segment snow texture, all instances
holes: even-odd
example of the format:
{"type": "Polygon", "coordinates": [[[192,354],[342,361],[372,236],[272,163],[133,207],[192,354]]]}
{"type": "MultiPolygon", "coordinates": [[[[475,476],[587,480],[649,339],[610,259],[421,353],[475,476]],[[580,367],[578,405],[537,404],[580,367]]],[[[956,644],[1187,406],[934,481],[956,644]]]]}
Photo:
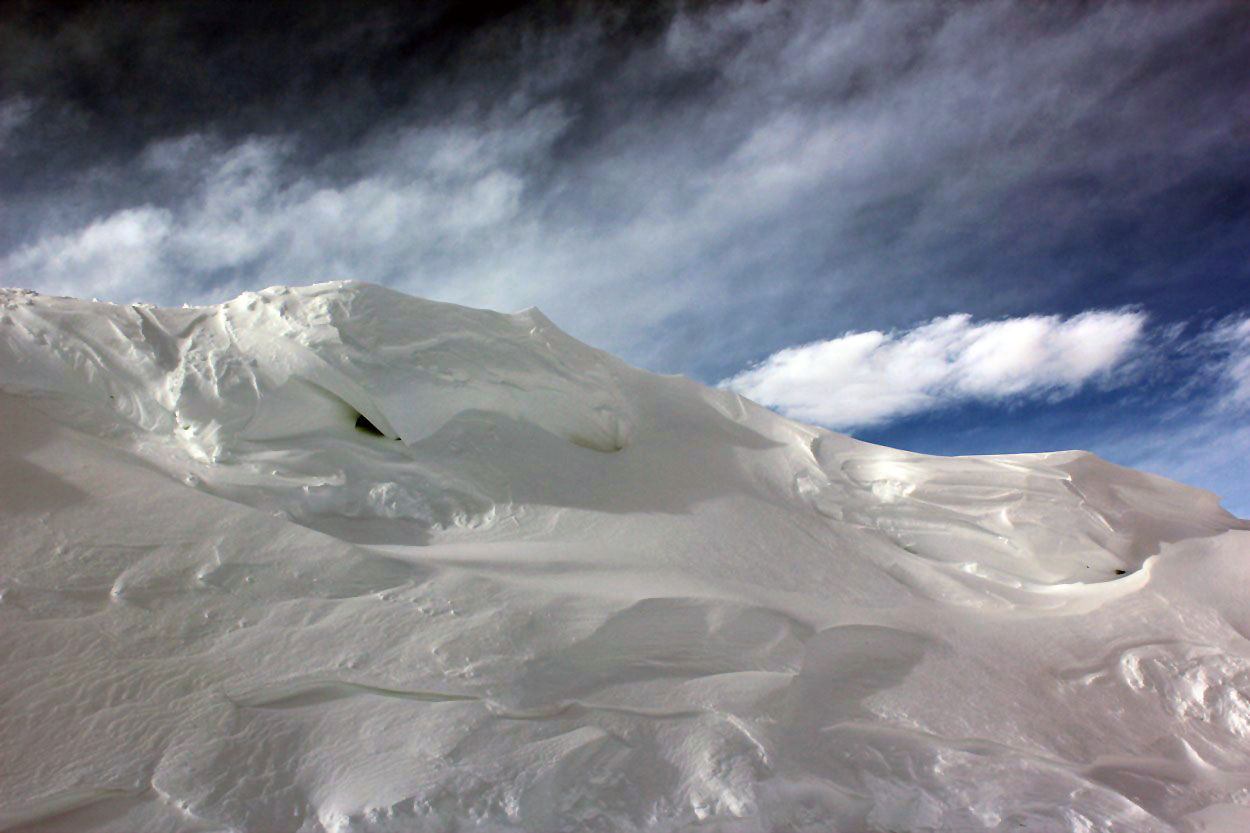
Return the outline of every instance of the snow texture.
{"type": "Polygon", "coordinates": [[[1229,831],[1250,829],[1250,526],[1222,510],[1215,495],[1106,463],[1082,451],[944,459],[896,451],[790,421],[731,392],[637,370],[564,334],[536,310],[505,315],[416,299],[349,281],[247,294],[220,307],[155,309],[0,291],[0,778],[0,829],[35,831],[977,831],[1229,831]]]}

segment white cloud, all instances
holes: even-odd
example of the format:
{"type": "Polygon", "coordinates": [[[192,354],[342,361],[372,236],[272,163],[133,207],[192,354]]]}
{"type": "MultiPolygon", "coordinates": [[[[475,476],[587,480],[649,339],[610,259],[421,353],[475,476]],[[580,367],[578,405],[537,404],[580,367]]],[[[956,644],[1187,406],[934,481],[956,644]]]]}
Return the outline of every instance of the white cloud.
{"type": "Polygon", "coordinates": [[[214,300],[256,286],[346,278],[394,284],[423,269],[431,253],[450,245],[492,247],[491,233],[508,226],[519,210],[524,183],[517,170],[518,136],[492,141],[488,135],[467,143],[459,131],[439,128],[390,136],[386,155],[375,145],[353,159],[358,175],[339,182],[305,173],[292,176],[287,164],[294,152],[291,142],[260,136],[225,148],[200,135],[149,146],[141,161],[146,170],[174,181],[187,195],[171,209],[147,204],[117,210],[78,229],[40,237],[0,258],[0,270],[10,281],[52,292],[171,303],[205,300],[205,277],[225,275],[213,290],[214,300]]]}
{"type": "Polygon", "coordinates": [[[1227,409],[1241,409],[1250,408],[1250,316],[1225,320],[1215,327],[1209,335],[1208,342],[1215,349],[1225,355],[1218,371],[1222,385],[1220,407],[1227,409]]]}
{"type": "Polygon", "coordinates": [[[842,428],[860,427],[927,410],[970,401],[998,401],[1018,397],[1063,397],[1072,395],[1086,383],[1110,380],[1114,370],[1124,368],[1143,341],[1146,315],[1132,310],[1086,312],[1067,319],[1056,316],[1032,316],[977,323],[967,314],[945,316],[904,332],[852,332],[841,337],[780,350],[759,364],[720,383],[796,419],[842,428]]]}
{"type": "Polygon", "coordinates": [[[163,276],[162,250],[171,236],[172,219],[168,211],[147,206],[122,210],[92,223],[75,233],[45,237],[16,251],[0,261],[0,273],[14,277],[36,275],[40,286],[46,291],[90,297],[113,298],[119,294],[127,294],[136,281],[146,281],[163,276]]]}

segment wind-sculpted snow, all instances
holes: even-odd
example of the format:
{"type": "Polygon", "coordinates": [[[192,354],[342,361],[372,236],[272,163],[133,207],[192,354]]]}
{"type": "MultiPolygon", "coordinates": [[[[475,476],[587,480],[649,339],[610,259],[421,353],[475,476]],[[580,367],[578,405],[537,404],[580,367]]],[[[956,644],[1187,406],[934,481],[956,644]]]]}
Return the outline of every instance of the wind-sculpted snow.
{"type": "Polygon", "coordinates": [[[353,284],[324,284],[304,290],[278,288],[247,294],[221,307],[169,310],[140,306],[109,306],[11,291],[7,298],[0,380],[8,389],[62,395],[68,417],[82,412],[79,426],[110,426],[144,444],[176,445],[196,463],[229,465],[241,474],[220,487],[245,501],[285,508],[298,517],[325,514],[441,522],[465,518],[490,503],[444,487],[435,472],[424,472],[396,450],[358,442],[357,419],[385,437],[416,445],[460,417],[454,431],[471,422],[474,411],[516,421],[597,451],[615,452],[627,442],[629,420],[613,379],[614,360],[567,337],[535,309],[512,316],[419,300],[376,287],[353,284]]]}
{"type": "Polygon", "coordinates": [[[941,459],[882,448],[792,422],[728,392],[639,371],[569,338],[534,310],[509,316],[413,299],[370,285],[340,283],[251,293],[218,307],[173,310],[105,305],[5,289],[0,310],[0,828],[22,830],[453,831],[457,830],[994,831],[1250,830],[1250,533],[1209,494],[1075,452],[941,459]]]}

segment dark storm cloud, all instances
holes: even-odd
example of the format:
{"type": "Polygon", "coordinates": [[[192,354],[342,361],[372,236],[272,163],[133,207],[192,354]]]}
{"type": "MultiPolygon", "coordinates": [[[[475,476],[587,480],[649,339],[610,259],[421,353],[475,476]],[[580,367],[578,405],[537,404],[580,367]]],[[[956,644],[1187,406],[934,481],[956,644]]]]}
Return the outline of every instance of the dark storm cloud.
{"type": "MultiPolygon", "coordinates": [[[[57,3],[37,0],[7,5],[0,15],[0,98],[24,97],[44,102],[45,133],[62,141],[25,148],[60,167],[72,168],[132,154],[153,140],[206,130],[230,139],[274,131],[297,133],[309,142],[311,155],[354,142],[384,120],[430,121],[468,105],[484,107],[513,92],[524,67],[541,60],[547,80],[533,79],[534,86],[550,85],[556,61],[545,61],[545,52],[577,48],[576,31],[591,26],[597,33],[593,63],[610,62],[619,45],[633,45],[662,33],[676,10],[670,3],[626,4],[607,2],[460,2],[437,0],[413,3],[299,1],[162,3],[140,2],[57,3]]],[[[24,173],[11,164],[6,174],[24,173]]]]}
{"type": "Polygon", "coordinates": [[[7,282],[67,293],[170,302],[218,299],[258,285],[356,277],[463,303],[508,308],[538,304],[573,333],[651,366],[720,379],[781,348],[854,330],[888,330],[959,312],[984,317],[1054,314],[1137,305],[1164,319],[1247,304],[1250,183],[1246,115],[1250,110],[1250,10],[1233,2],[1048,4],[907,2],[728,4],[404,4],[30,4],[8,17],[0,43],[0,187],[6,207],[0,266],[7,282]]]}

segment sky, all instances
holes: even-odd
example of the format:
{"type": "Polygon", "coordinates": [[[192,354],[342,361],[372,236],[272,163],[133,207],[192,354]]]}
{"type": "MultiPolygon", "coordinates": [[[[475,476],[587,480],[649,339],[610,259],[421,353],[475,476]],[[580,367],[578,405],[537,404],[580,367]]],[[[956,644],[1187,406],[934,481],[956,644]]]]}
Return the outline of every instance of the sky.
{"type": "Polygon", "coordinates": [[[1250,517],[1250,61],[1250,5],[1242,2],[1062,2],[907,0],[755,2],[301,2],[176,4],[29,0],[0,10],[0,284],[125,303],[211,303],[266,286],[354,278],[434,299],[510,311],[537,305],[567,332],[643,367],[734,389],[783,413],[881,443],[939,455],[1081,448],[1218,492],[1229,510],[1250,517]]]}

